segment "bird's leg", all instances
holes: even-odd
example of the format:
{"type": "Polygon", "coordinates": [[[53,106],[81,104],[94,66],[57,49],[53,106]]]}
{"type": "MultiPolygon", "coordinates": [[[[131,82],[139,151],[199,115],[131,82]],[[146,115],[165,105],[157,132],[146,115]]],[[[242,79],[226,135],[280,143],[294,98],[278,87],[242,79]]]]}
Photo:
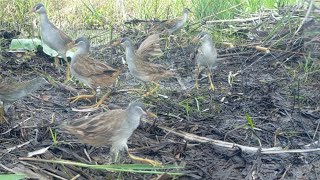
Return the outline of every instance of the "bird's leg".
{"type": "Polygon", "coordinates": [[[89,106],[85,106],[85,108],[93,108],[97,109],[104,103],[105,99],[106,99],[111,95],[111,91],[110,91],[105,94],[103,96],[96,104],[89,106]]]}
{"type": "Polygon", "coordinates": [[[214,91],[215,89],[215,88],[212,81],[211,76],[212,74],[210,68],[208,68],[208,76],[209,82],[210,84],[209,89],[214,91]]]}
{"type": "Polygon", "coordinates": [[[58,68],[60,65],[60,61],[57,55],[56,57],[55,55],[54,60],[54,64],[55,68],[58,68]]]}
{"type": "Polygon", "coordinates": [[[115,163],[120,161],[119,151],[115,151],[117,152],[113,152],[111,158],[112,156],[112,163],[115,163]]]}
{"type": "Polygon", "coordinates": [[[64,57],[64,59],[67,65],[66,74],[66,79],[64,83],[66,83],[71,80],[70,67],[70,63],[68,61],[67,57],[64,57]]]}
{"type": "Polygon", "coordinates": [[[198,65],[196,69],[195,83],[194,87],[197,89],[199,89],[199,85],[198,81],[200,70],[198,65]]]}
{"type": "Polygon", "coordinates": [[[146,88],[147,93],[148,92],[150,87],[149,87],[147,82],[143,81],[144,84],[146,88]]]}
{"type": "Polygon", "coordinates": [[[145,158],[138,157],[133,155],[128,151],[128,157],[132,159],[133,160],[138,161],[143,163],[147,163],[152,165],[155,166],[162,166],[162,163],[157,161],[145,158]]]}
{"type": "Polygon", "coordinates": [[[157,90],[160,86],[158,83],[152,81],[153,84],[157,86],[150,91],[146,92],[143,96],[146,97],[148,96],[157,90]]]}
{"type": "Polygon", "coordinates": [[[168,36],[171,38],[172,38],[173,43],[176,44],[177,44],[181,47],[183,47],[179,44],[181,43],[179,41],[178,43],[177,36],[173,35],[168,36]]]}
{"type": "Polygon", "coordinates": [[[94,94],[90,95],[80,95],[73,97],[67,99],[72,100],[70,103],[73,103],[81,99],[86,99],[94,97],[96,94],[96,93],[93,89],[92,93],[94,94]]]}
{"type": "Polygon", "coordinates": [[[4,124],[2,123],[7,122],[6,117],[5,119],[5,114],[4,107],[2,106],[0,106],[0,124],[4,124]]]}

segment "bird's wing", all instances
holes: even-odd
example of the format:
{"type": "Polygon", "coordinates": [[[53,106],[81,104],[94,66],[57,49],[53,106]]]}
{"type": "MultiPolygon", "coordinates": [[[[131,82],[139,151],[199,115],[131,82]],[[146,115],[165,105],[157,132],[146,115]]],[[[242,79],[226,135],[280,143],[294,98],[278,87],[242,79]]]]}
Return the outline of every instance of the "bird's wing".
{"type": "Polygon", "coordinates": [[[168,29],[173,28],[173,26],[174,26],[178,23],[176,22],[183,20],[179,17],[174,19],[168,20],[163,21],[164,26],[168,29]]]}
{"type": "Polygon", "coordinates": [[[162,78],[167,77],[174,76],[177,74],[173,71],[170,71],[168,70],[163,66],[159,64],[150,63],[148,62],[144,62],[142,67],[140,69],[140,74],[143,74],[143,76],[146,80],[151,81],[156,81],[162,78]]]}
{"type": "Polygon", "coordinates": [[[19,91],[24,89],[28,84],[32,84],[33,83],[32,79],[31,81],[27,81],[19,82],[13,79],[9,79],[9,80],[1,82],[0,85],[0,94],[2,93],[6,94],[16,92],[14,91],[19,91]]]}
{"type": "Polygon", "coordinates": [[[10,89],[10,84],[7,82],[4,81],[0,82],[0,93],[9,91],[11,88],[10,89]]]}
{"type": "Polygon", "coordinates": [[[68,48],[69,49],[72,47],[73,43],[74,43],[72,39],[61,30],[54,25],[54,24],[49,21],[49,25],[50,23],[53,28],[55,32],[56,33],[58,34],[61,39],[60,39],[68,48]]]}
{"type": "MultiPolygon", "coordinates": [[[[124,110],[118,109],[120,110],[114,110],[87,117],[79,118],[81,119],[71,120],[63,124],[61,128],[68,131],[68,133],[72,134],[78,137],[82,140],[85,141],[90,139],[94,139],[96,137],[102,137],[111,138],[118,129],[122,127],[122,124],[126,118],[127,115],[124,110]]],[[[91,142],[97,144],[100,142],[91,142]]],[[[107,139],[104,141],[108,141],[107,139]]]]}
{"type": "Polygon", "coordinates": [[[77,63],[76,63],[72,66],[74,71],[78,74],[82,76],[88,77],[95,76],[107,75],[108,76],[114,76],[114,74],[118,72],[118,70],[113,68],[110,66],[104,63],[97,61],[96,61],[88,56],[77,56],[77,63]]]}
{"type": "Polygon", "coordinates": [[[143,59],[147,59],[150,57],[155,56],[159,56],[163,54],[159,44],[160,40],[160,34],[155,34],[148,36],[141,44],[136,52],[136,55],[143,59]]]}

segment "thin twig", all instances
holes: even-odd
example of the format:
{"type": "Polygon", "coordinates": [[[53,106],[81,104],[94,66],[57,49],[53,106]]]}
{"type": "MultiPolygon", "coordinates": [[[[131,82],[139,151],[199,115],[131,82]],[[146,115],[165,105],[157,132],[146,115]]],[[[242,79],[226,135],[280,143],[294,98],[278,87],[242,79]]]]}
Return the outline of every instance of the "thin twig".
{"type": "Polygon", "coordinates": [[[311,12],[314,1],[315,0],[310,0],[309,6],[305,16],[300,25],[294,34],[295,35],[298,33],[308,18],[311,12]]]}
{"type": "MultiPolygon", "coordinates": [[[[184,138],[188,140],[203,143],[208,143],[222,147],[233,149],[240,148],[243,152],[248,153],[254,154],[255,153],[260,152],[263,154],[270,154],[289,153],[304,153],[311,152],[320,151],[320,148],[310,149],[293,149],[285,150],[280,147],[267,148],[263,148],[244,146],[239,144],[222,141],[199,136],[197,135],[178,130],[174,130],[168,127],[162,126],[160,125],[156,127],[169,132],[176,135],[184,138]]],[[[152,122],[147,120],[143,119],[143,121],[148,122],[146,123],[152,124],[152,122]]]]}

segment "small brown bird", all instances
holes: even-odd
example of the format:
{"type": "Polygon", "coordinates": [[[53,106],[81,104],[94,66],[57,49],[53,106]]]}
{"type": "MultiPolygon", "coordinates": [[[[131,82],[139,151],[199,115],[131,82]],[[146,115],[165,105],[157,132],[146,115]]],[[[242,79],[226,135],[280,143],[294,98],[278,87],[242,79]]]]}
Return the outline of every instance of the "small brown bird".
{"type": "Polygon", "coordinates": [[[165,78],[172,77],[176,77],[179,75],[175,71],[171,70],[167,70],[164,66],[147,62],[148,58],[152,55],[158,54],[162,52],[159,45],[159,34],[153,34],[143,41],[137,51],[135,51],[132,41],[128,38],[123,38],[120,42],[125,49],[126,59],[130,73],[135,77],[142,81],[146,82],[150,82],[156,85],[156,87],[150,91],[143,95],[145,96],[149,95],[158,89],[160,85],[155,81],[165,78]]]}
{"type": "Polygon", "coordinates": [[[190,9],[186,8],[185,7],[182,13],[182,16],[180,17],[174,18],[176,19],[167,20],[160,22],[164,25],[165,29],[165,32],[169,33],[167,34],[172,34],[177,31],[181,29],[182,29],[183,26],[187,20],[187,14],[191,12],[190,9]]]}
{"type": "Polygon", "coordinates": [[[0,110],[0,121],[3,122],[4,118],[4,107],[18,100],[23,98],[24,97],[40,88],[43,85],[48,84],[48,83],[44,78],[40,77],[33,79],[29,81],[20,82],[10,81],[4,81],[0,82],[0,101],[3,106],[0,110]]]}
{"type": "Polygon", "coordinates": [[[130,103],[128,107],[124,110],[120,109],[112,110],[91,116],[69,121],[61,125],[60,128],[71,134],[75,135],[78,138],[83,142],[87,144],[91,145],[95,147],[100,147],[106,145],[111,145],[111,153],[116,161],[119,152],[123,150],[127,151],[129,156],[131,159],[155,165],[161,165],[161,163],[152,160],[140,158],[133,155],[129,153],[128,149],[127,142],[130,137],[135,129],[139,126],[141,116],[148,114],[143,110],[143,104],[138,101],[130,103]]]}
{"type": "MultiPolygon", "coordinates": [[[[59,29],[49,21],[44,5],[40,3],[38,3],[33,7],[32,11],[40,14],[40,25],[41,27],[40,32],[42,40],[42,41],[52,49],[56,51],[63,58],[67,64],[67,77],[66,81],[70,81],[70,66],[67,59],[66,52],[71,48],[72,48],[74,43],[72,39],[62,31],[59,29]]],[[[59,64],[58,57],[55,57],[55,65],[59,64]]]]}
{"type": "MultiPolygon", "coordinates": [[[[117,79],[121,71],[113,68],[106,64],[95,60],[89,57],[90,45],[89,40],[84,37],[79,37],[75,42],[76,51],[72,58],[71,63],[70,70],[72,75],[81,82],[83,83],[93,90],[93,95],[80,95],[75,97],[69,98],[74,102],[80,99],[85,98],[91,98],[95,96],[97,88],[102,88],[111,86],[117,79]]],[[[95,105],[89,107],[98,108],[110,94],[108,91],[95,105]]]]}
{"type": "Polygon", "coordinates": [[[200,67],[203,67],[207,69],[208,71],[208,76],[210,84],[210,85],[209,89],[213,90],[215,89],[211,78],[211,69],[215,67],[218,61],[217,56],[217,50],[215,47],[214,43],[213,43],[211,35],[205,32],[201,32],[193,39],[193,43],[194,42],[200,41],[201,44],[197,50],[197,53],[195,58],[196,60],[197,65],[196,76],[196,81],[195,86],[197,89],[199,88],[198,79],[200,72],[200,67]]]}

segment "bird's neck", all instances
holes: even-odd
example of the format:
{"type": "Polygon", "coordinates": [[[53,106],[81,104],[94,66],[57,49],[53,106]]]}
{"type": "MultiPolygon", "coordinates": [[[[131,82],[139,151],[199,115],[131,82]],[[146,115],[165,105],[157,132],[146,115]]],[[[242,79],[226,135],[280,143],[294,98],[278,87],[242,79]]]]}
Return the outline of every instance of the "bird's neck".
{"type": "Polygon", "coordinates": [[[129,67],[130,69],[133,65],[134,67],[134,62],[135,54],[134,50],[133,45],[129,45],[131,46],[126,47],[126,60],[129,67]]]}
{"type": "Polygon", "coordinates": [[[84,57],[88,56],[89,52],[87,49],[81,48],[77,48],[76,52],[72,55],[71,60],[71,67],[75,65],[73,64],[76,64],[78,60],[82,58],[80,57],[84,57]]]}
{"type": "Polygon", "coordinates": [[[139,125],[140,123],[140,119],[142,115],[139,113],[133,110],[131,110],[129,109],[128,113],[129,119],[130,119],[128,123],[132,124],[132,128],[133,126],[135,130],[139,125]]]}
{"type": "Polygon", "coordinates": [[[40,16],[40,20],[41,24],[46,23],[50,22],[49,21],[47,14],[48,13],[41,13],[40,16]]]}
{"type": "Polygon", "coordinates": [[[202,48],[205,49],[209,49],[214,48],[214,45],[212,41],[208,40],[206,41],[202,44],[202,48]]]}
{"type": "Polygon", "coordinates": [[[89,54],[89,50],[84,48],[78,48],[74,55],[76,56],[81,55],[88,55],[89,54]]]}
{"type": "Polygon", "coordinates": [[[187,20],[187,14],[189,13],[183,13],[182,17],[182,21],[184,24],[187,20]]]}

